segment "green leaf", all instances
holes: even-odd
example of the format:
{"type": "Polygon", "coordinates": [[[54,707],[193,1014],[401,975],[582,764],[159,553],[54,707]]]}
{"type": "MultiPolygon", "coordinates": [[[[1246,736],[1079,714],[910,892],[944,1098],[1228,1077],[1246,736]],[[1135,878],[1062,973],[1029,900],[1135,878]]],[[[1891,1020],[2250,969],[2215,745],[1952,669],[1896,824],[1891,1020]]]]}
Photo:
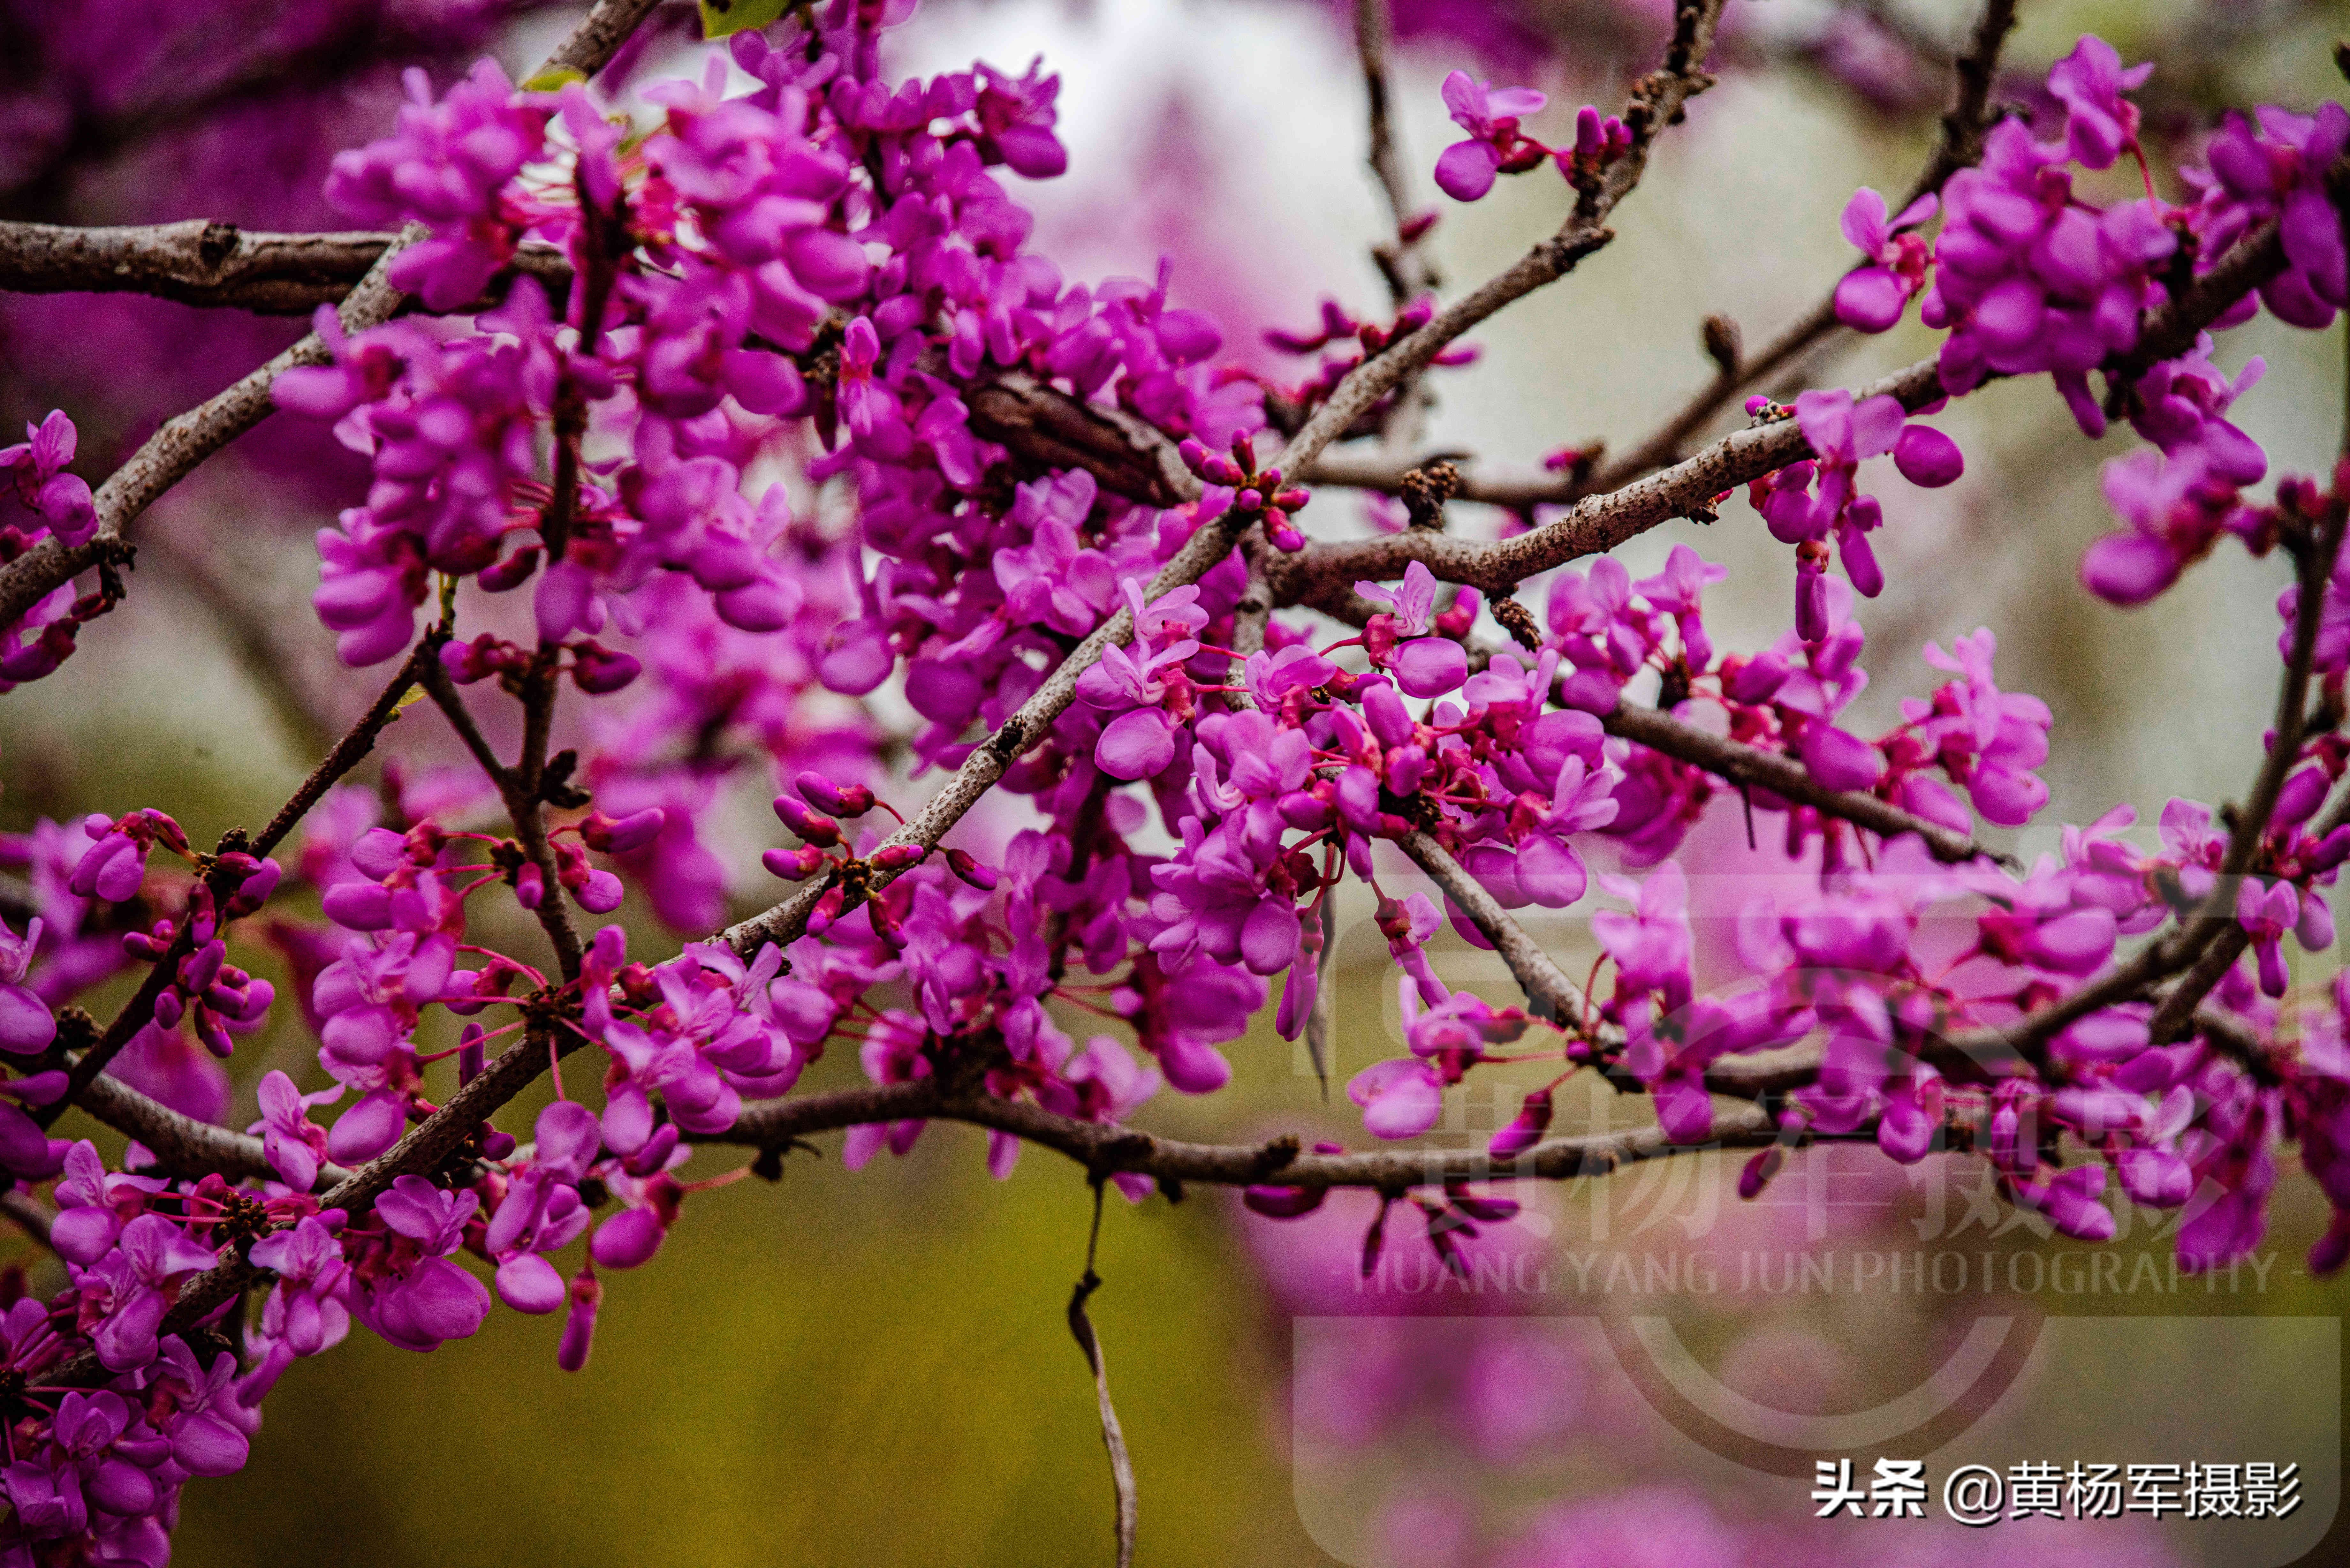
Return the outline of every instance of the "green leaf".
{"type": "Polygon", "coordinates": [[[765,27],[798,7],[799,0],[701,0],[700,9],[704,36],[709,41],[738,32],[765,27]]]}
{"type": "Polygon", "coordinates": [[[533,92],[552,93],[571,82],[583,82],[588,79],[587,74],[576,68],[567,67],[549,67],[521,84],[523,90],[533,92]]]}

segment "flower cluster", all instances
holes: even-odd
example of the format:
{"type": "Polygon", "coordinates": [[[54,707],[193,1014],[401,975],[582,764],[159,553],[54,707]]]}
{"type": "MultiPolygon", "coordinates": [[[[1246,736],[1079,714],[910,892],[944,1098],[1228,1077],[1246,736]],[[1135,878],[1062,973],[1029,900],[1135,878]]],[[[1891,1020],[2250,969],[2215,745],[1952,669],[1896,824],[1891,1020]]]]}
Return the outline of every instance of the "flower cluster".
{"type": "MultiPolygon", "coordinates": [[[[87,482],[68,470],[79,441],[75,424],[62,410],[54,410],[37,425],[26,425],[27,441],[0,450],[0,562],[13,561],[46,540],[73,547],[88,545],[100,529],[93,495],[87,482]]],[[[24,617],[0,632],[0,693],[54,672],[74,650],[79,628],[111,607],[120,590],[103,574],[99,591],[77,596],[68,584],[43,597],[24,617]]]]}
{"type": "Polygon", "coordinates": [[[502,204],[505,186],[539,151],[549,110],[518,95],[494,62],[484,60],[436,103],[426,71],[413,67],[404,75],[407,101],[399,109],[394,136],[336,156],[327,185],[327,200],[356,223],[393,229],[412,219],[431,224],[433,234],[393,260],[390,282],[420,296],[433,311],[450,311],[480,297],[492,277],[515,254],[513,225],[502,204]]]}
{"type": "MultiPolygon", "coordinates": [[[[1817,642],[1827,636],[1825,542],[1833,536],[1848,580],[1863,597],[1881,594],[1885,580],[1867,537],[1884,520],[1880,504],[1856,487],[1858,464],[1890,452],[1901,475],[1920,487],[1939,487],[1955,482],[1963,472],[1963,456],[1951,439],[1927,425],[1908,423],[1898,400],[1884,394],[1856,402],[1851,393],[1839,389],[1799,394],[1792,411],[1815,457],[1786,467],[1752,487],[1752,501],[1776,539],[1797,545],[1796,627],[1806,642],[1817,642]]],[[[1758,415],[1781,412],[1766,400],[1755,399],[1750,409],[1758,415]]]]}

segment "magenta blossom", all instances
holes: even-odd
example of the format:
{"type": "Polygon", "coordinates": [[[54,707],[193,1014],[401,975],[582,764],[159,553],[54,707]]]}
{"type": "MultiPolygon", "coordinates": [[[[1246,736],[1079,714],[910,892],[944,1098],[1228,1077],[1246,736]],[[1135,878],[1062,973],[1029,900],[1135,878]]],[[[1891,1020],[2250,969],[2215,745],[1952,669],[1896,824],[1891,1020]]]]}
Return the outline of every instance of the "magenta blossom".
{"type": "Polygon", "coordinates": [[[1529,143],[1536,157],[1527,161],[1522,156],[1519,120],[1540,110],[1547,100],[1542,92],[1523,88],[1493,88],[1490,83],[1479,83],[1463,71],[1454,70],[1443,80],[1441,95],[1454,122],[1470,133],[1468,139],[1448,146],[1436,163],[1435,177],[1440,188],[1457,201],[1475,202],[1490,192],[1497,173],[1504,168],[1531,167],[1548,151],[1529,143]]]}
{"type": "Polygon", "coordinates": [[[1867,333],[1884,332],[1898,322],[1908,300],[1925,288],[1931,250],[1914,231],[1930,220],[1939,209],[1939,197],[1930,192],[1918,198],[1888,223],[1884,197],[1865,186],[1855,192],[1844,210],[1841,222],[1846,238],[1868,259],[1868,264],[1846,273],[1835,289],[1835,313],[1845,325],[1867,333]]]}
{"type": "Polygon", "coordinates": [[[19,512],[14,517],[0,512],[7,520],[5,532],[23,544],[46,532],[69,546],[85,544],[99,524],[88,483],[67,470],[77,451],[78,434],[74,422],[61,410],[53,410],[38,426],[26,425],[27,441],[0,450],[0,479],[7,482],[19,512]]]}
{"type": "Polygon", "coordinates": [[[2140,111],[2125,95],[2141,87],[2155,70],[2153,61],[2123,69],[2117,52],[2103,39],[2091,35],[2081,37],[2071,53],[2050,67],[2047,79],[2048,91],[2066,109],[2066,142],[2073,160],[2089,170],[2110,168],[2125,151],[2135,151],[2140,111]]]}

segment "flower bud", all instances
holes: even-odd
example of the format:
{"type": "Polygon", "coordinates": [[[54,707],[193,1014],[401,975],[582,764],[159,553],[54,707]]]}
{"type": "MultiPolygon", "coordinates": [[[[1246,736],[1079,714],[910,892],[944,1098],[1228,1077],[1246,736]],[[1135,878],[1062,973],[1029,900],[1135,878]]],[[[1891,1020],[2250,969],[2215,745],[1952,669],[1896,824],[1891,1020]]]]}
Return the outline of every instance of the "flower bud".
{"type": "Polygon", "coordinates": [[[245,876],[228,902],[227,914],[239,918],[257,912],[274,893],[281,879],[283,867],[273,858],[260,860],[253,870],[245,876]]]}
{"type": "Polygon", "coordinates": [[[2273,821],[2284,824],[2299,824],[2314,815],[2324,803],[2330,782],[2322,767],[2312,766],[2300,769],[2288,777],[2281,788],[2272,815],[2273,821]]]}
{"type": "Polygon", "coordinates": [[[1551,1125],[1554,1110],[1552,1094],[1545,1088],[1528,1095],[1516,1116],[1493,1135],[1489,1147],[1489,1154],[1494,1158],[1513,1158],[1535,1146],[1551,1125]]]}
{"type": "Polygon", "coordinates": [[[182,962],[179,971],[181,986],[191,995],[200,993],[210,985],[220,971],[225,956],[224,943],[216,939],[207,942],[182,962]]]}
{"type": "Polygon", "coordinates": [[[608,913],[619,907],[625,897],[625,889],[617,877],[603,869],[590,869],[578,886],[573,889],[573,897],[582,909],[594,913],[608,913]]]}
{"type": "Polygon", "coordinates": [[[581,691],[594,696],[619,691],[632,682],[641,671],[640,662],[629,654],[604,649],[593,641],[584,641],[575,646],[571,673],[575,684],[581,691]]]}
{"type": "Polygon", "coordinates": [[[556,1362],[563,1370],[576,1372],[585,1366],[589,1355],[602,1293],[599,1282],[594,1276],[591,1265],[585,1265],[572,1281],[568,1291],[569,1309],[558,1345],[556,1362]]]}
{"type": "Polygon", "coordinates": [[[824,774],[812,771],[803,771],[794,780],[794,786],[806,802],[816,810],[838,818],[854,818],[871,809],[876,801],[873,792],[864,785],[839,786],[824,774]]]}
{"type": "Polygon", "coordinates": [[[2350,857],[2350,825],[2328,833],[2305,857],[2306,862],[2314,871],[2321,872],[2333,869],[2350,857]]]}
{"type": "Polygon", "coordinates": [[[1892,451],[1896,467],[1911,483],[1927,488],[1937,488],[1951,483],[1964,473],[1964,459],[1960,448],[1946,433],[1926,425],[1914,423],[1904,426],[1892,451]]]}
{"type": "Polygon", "coordinates": [[[1586,160],[1596,160],[1604,149],[1605,141],[1599,109],[1587,104],[1579,109],[1576,116],[1574,152],[1576,157],[1586,160]]]}
{"type": "Polygon", "coordinates": [[[579,824],[579,838],[588,847],[601,852],[624,854],[641,849],[656,838],[666,824],[666,814],[660,807],[649,807],[621,818],[613,818],[597,809],[579,824]]]}
{"type": "Polygon", "coordinates": [[[233,1054],[234,1043],[216,1016],[209,1011],[199,1009],[194,1015],[195,1033],[203,1044],[217,1058],[227,1059],[233,1054]]]}
{"type": "Polygon", "coordinates": [[[999,878],[996,871],[978,862],[967,852],[958,848],[949,848],[944,852],[948,866],[953,874],[969,885],[982,890],[992,890],[997,886],[999,878]]]}
{"type": "Polygon", "coordinates": [[[598,1228],[591,1242],[590,1252],[596,1263],[603,1267],[624,1270],[637,1267],[650,1260],[665,1241],[666,1230],[657,1214],[648,1208],[628,1208],[611,1215],[598,1228]]]}
{"type": "Polygon", "coordinates": [[[804,879],[827,863],[821,851],[812,845],[795,849],[770,848],[762,855],[762,864],[772,875],[783,879],[795,881],[804,879]]]}
{"type": "Polygon", "coordinates": [[[536,1314],[551,1313],[564,1304],[567,1293],[564,1281],[553,1265],[536,1252],[522,1251],[506,1258],[498,1266],[493,1282],[499,1299],[515,1311],[536,1314]]]}
{"type": "Polygon", "coordinates": [[[536,545],[519,550],[485,568],[476,576],[476,581],[484,591],[492,593],[506,592],[525,583],[536,571],[541,552],[536,545]]]}
{"type": "Polygon", "coordinates": [[[1784,1163],[1784,1147],[1775,1143],[1759,1151],[1747,1161],[1742,1170],[1738,1183],[1738,1192],[1742,1199],[1751,1200],[1759,1195],[1764,1187],[1777,1173],[1784,1163]]]}
{"type": "Polygon", "coordinates": [[[664,1121],[653,1129],[642,1147],[623,1160],[623,1166],[630,1174],[644,1177],[664,1168],[680,1138],[679,1127],[672,1122],[664,1121]]]}
{"type": "Polygon", "coordinates": [[[777,795],[773,802],[773,809],[783,825],[808,844],[828,847],[837,846],[841,841],[837,824],[828,817],[812,810],[792,795],[777,795]]]}
{"type": "Polygon", "coordinates": [[[1268,1218],[1283,1220],[1298,1218],[1318,1210],[1326,1196],[1327,1189],[1253,1185],[1243,1189],[1243,1203],[1252,1211],[1268,1218]]]}

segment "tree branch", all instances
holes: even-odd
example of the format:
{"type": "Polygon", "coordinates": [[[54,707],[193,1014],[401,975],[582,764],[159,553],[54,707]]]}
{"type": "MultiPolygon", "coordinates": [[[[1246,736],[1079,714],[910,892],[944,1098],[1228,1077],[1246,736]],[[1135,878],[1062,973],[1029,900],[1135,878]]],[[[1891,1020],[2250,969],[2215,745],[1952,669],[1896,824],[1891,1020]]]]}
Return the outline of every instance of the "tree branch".
{"type": "MultiPolygon", "coordinates": [[[[347,1173],[319,1198],[321,1209],[340,1209],[356,1219],[401,1175],[432,1173],[460,1156],[494,1113],[526,1087],[547,1065],[551,1055],[567,1055],[587,1043],[577,1032],[559,1031],[553,1037],[534,1033],[499,1055],[423,1122],[411,1128],[394,1146],[357,1171],[347,1173]]],[[[244,1260],[240,1250],[206,1272],[186,1281],[161,1332],[184,1332],[268,1275],[266,1272],[244,1260]]],[[[45,1386],[88,1386],[103,1383],[112,1376],[91,1352],[84,1352],[44,1376],[45,1386]]]]}
{"type": "Polygon", "coordinates": [[[371,753],[376,741],[406,704],[425,664],[437,662],[429,649],[420,643],[358,722],[334,745],[254,840],[247,852],[257,857],[265,857],[287,836],[326,792],[371,753]]]}
{"type": "MultiPolygon", "coordinates": [[[[437,1168],[476,1135],[490,1115],[523,1090],[546,1063],[585,1044],[576,1032],[557,1030],[552,1037],[532,1034],[499,1056],[438,1110],[367,1167],[334,1185],[321,1203],[354,1213],[364,1210],[398,1176],[437,1168]]],[[[589,75],[603,64],[651,10],[658,0],[598,0],[588,15],[549,57],[547,68],[575,69],[589,75]]],[[[187,1282],[167,1321],[172,1329],[184,1329],[231,1301],[264,1272],[237,1256],[187,1282]]],[[[49,1380],[61,1386],[103,1382],[109,1374],[91,1353],[62,1364],[49,1380]]],[[[145,997],[148,1014],[176,960],[157,963],[126,1015],[145,997]]],[[[411,666],[404,666],[400,685],[416,677],[410,670],[421,656],[437,665],[437,647],[429,637],[411,655],[411,666]]],[[[354,301],[369,292],[381,278],[382,257],[353,295],[354,301]]],[[[75,1068],[76,1076],[82,1079],[84,1065],[104,1047],[103,1040],[75,1068]]],[[[140,453],[150,452],[172,428],[168,425],[140,453]]],[[[137,456],[116,479],[140,462],[137,456]]],[[[204,453],[186,459],[188,468],[204,453]]],[[[559,898],[559,888],[549,888],[549,895],[559,898]]],[[[188,922],[182,922],[182,939],[187,936],[188,922]]],[[[58,1108],[70,1102],[70,1096],[58,1101],[58,1108]]],[[[246,382],[268,372],[266,366],[246,382]]],[[[351,301],[346,301],[345,313],[348,322],[351,301]]],[[[265,382],[259,394],[266,398],[265,382]]]]}
{"type": "MultiPolygon", "coordinates": [[[[1549,524],[1510,538],[1487,541],[1423,529],[1340,543],[1316,543],[1272,563],[1269,571],[1280,604],[1305,603],[1331,588],[1398,576],[1416,559],[1440,578],[1477,587],[1489,594],[1505,594],[1523,579],[1584,556],[1606,552],[1648,529],[1711,504],[1720,494],[1814,454],[1794,421],[1778,421],[1733,433],[1681,463],[1604,495],[1588,496],[1549,524]]],[[[1912,411],[1944,396],[1935,360],[1925,360],[1855,391],[1856,400],[1889,393],[1912,411]]]]}
{"type": "Polygon", "coordinates": [[[1365,86],[1367,130],[1367,161],[1382,194],[1393,231],[1392,238],[1373,246],[1372,255],[1388,285],[1392,302],[1399,306],[1439,282],[1428,264],[1419,238],[1405,238],[1405,231],[1414,216],[1410,183],[1393,129],[1387,58],[1393,38],[1388,0],[1356,0],[1356,45],[1365,86]]]}
{"type": "MultiPolygon", "coordinates": [[[[2212,1015],[2199,1011],[2201,1002],[2241,956],[2250,938],[2233,916],[2236,888],[2251,866],[2284,779],[2300,759],[2310,667],[2322,618],[2323,587],[2341,546],[2341,523],[2333,519],[2295,559],[2303,588],[2295,626],[2294,644],[2280,686],[2275,739],[2256,777],[2251,802],[2236,817],[2218,879],[2207,898],[2178,924],[2093,982],[2011,1024],[1952,1034],[1943,1043],[1953,1055],[1989,1064],[2012,1054],[2045,1074],[2050,1068],[2047,1044],[2070,1024],[2106,1007],[2144,998],[2164,981],[2186,971],[2186,977],[2163,998],[2150,1024],[2150,1036],[2158,1045],[2183,1038],[2212,1015]]],[[[2350,792],[2315,825],[2319,836],[2350,822],[2350,792]]]]}
{"type": "Polygon", "coordinates": [[[2235,917],[2236,897],[2244,875],[2251,869],[2288,774],[2302,762],[2309,684],[2327,589],[2342,544],[2343,520],[2333,516],[2319,522],[2314,536],[2294,553],[2300,589],[2292,649],[2277,700],[2272,742],[2248,802],[2232,825],[2220,876],[2196,915],[2178,932],[2182,941],[2199,946],[2192,967],[2158,1005],[2148,1028],[2154,1044],[2168,1044],[2191,1032],[2196,1010],[2250,944],[2250,935],[2235,917]]]}
{"type": "Polygon", "coordinates": [[[1217,1185],[1283,1184],[1311,1188],[1365,1188],[1392,1192],[1451,1181],[1564,1179],[1606,1174],[1626,1165],[1711,1146],[1749,1147],[1772,1143],[1778,1135],[1777,1122],[1763,1106],[1750,1105],[1717,1116],[1706,1144],[1676,1145],[1656,1126],[1547,1141],[1513,1158],[1494,1158],[1482,1150],[1415,1148],[1329,1155],[1299,1152],[1294,1137],[1241,1146],[1201,1145],[1059,1116],[1032,1104],[949,1091],[926,1079],[914,1084],[870,1086],[755,1104],[727,1131],[698,1141],[773,1148],[816,1132],[870,1123],[914,1119],[951,1120],[1003,1131],[1062,1153],[1095,1174],[1137,1173],[1176,1182],[1217,1185]]]}
{"type": "MultiPolygon", "coordinates": [[[[189,1179],[216,1173],[232,1179],[281,1179],[267,1159],[263,1140],[197,1120],[157,1102],[110,1075],[99,1075],[82,1091],[76,1103],[78,1108],[101,1123],[136,1140],[154,1154],[162,1169],[189,1179]]],[[[318,1186],[330,1187],[347,1179],[351,1173],[340,1166],[321,1161],[318,1186]]]]}
{"type": "Polygon", "coordinates": [[[44,1248],[51,1248],[51,1229],[57,1217],[55,1210],[26,1192],[12,1188],[0,1193],[0,1213],[44,1248]]]}
{"type": "Polygon", "coordinates": [[[1866,793],[1831,790],[1814,781],[1798,760],[1722,737],[1680,721],[1659,710],[1623,701],[1601,722],[1607,732],[1740,784],[1763,789],[1783,799],[1848,822],[1888,838],[1915,834],[1939,861],[1960,864],[1985,857],[2012,869],[2022,869],[2014,856],[1984,846],[1972,837],[1921,817],[1866,793]]]}
{"type": "Polygon", "coordinates": [[[1096,1266],[1104,1197],[1104,1182],[1097,1177],[1092,1183],[1092,1214],[1085,1267],[1066,1310],[1066,1321],[1095,1379],[1100,1426],[1112,1472],[1114,1493],[1114,1532],[1117,1568],[1130,1568],[1136,1541],[1139,1498],[1134,1468],[1112,1400],[1107,1378],[1106,1361],[1098,1334],[1087,1315],[1087,1303],[1103,1283],[1096,1266]]]}
{"type": "MultiPolygon", "coordinates": [[[[84,227],[22,222],[0,222],[0,291],[26,294],[135,293],[199,306],[239,308],[264,315],[309,316],[319,304],[338,302],[379,263],[398,236],[377,232],[279,233],[244,231],[234,224],[198,219],[163,224],[84,227]]],[[[533,241],[522,246],[511,267],[493,284],[492,296],[502,296],[515,275],[534,275],[556,296],[567,288],[572,269],[559,248],[533,241]]]]}

